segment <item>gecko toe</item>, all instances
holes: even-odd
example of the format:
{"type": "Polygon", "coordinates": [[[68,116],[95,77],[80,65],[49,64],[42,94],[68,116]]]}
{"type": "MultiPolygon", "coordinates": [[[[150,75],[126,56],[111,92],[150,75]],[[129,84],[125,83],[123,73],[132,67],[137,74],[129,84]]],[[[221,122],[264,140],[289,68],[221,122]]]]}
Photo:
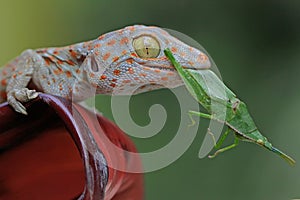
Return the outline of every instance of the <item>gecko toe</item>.
{"type": "Polygon", "coordinates": [[[15,111],[20,113],[26,115],[28,114],[25,107],[19,102],[17,102],[17,103],[13,105],[13,107],[15,111]]]}
{"type": "Polygon", "coordinates": [[[27,93],[27,97],[29,100],[37,98],[39,94],[39,93],[35,91],[37,90],[27,90],[26,95],[27,93]]]}
{"type": "Polygon", "coordinates": [[[37,98],[38,94],[39,93],[35,91],[37,90],[30,90],[27,88],[23,88],[19,90],[16,90],[14,94],[14,95],[17,100],[21,102],[26,102],[33,99],[37,98]]]}

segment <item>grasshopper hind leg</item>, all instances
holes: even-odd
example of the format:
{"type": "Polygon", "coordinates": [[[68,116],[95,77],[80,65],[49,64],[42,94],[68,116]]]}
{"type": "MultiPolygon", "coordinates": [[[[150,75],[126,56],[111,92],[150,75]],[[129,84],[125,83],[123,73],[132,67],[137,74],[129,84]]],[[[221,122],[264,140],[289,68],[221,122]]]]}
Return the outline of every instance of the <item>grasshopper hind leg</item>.
{"type": "Polygon", "coordinates": [[[223,148],[217,150],[213,155],[209,155],[208,157],[210,158],[214,158],[215,157],[219,154],[226,151],[231,149],[237,146],[239,142],[239,139],[237,138],[236,137],[233,144],[223,148]]]}
{"type": "MultiPolygon", "coordinates": [[[[231,149],[237,146],[239,141],[239,139],[235,136],[234,142],[233,144],[223,148],[220,148],[223,143],[231,131],[232,130],[228,128],[222,136],[216,144],[215,142],[215,148],[218,149],[213,155],[209,155],[208,157],[210,158],[214,158],[215,157],[219,154],[226,151],[231,149]]],[[[212,135],[214,142],[215,140],[215,139],[212,133],[211,134],[212,135]]]]}

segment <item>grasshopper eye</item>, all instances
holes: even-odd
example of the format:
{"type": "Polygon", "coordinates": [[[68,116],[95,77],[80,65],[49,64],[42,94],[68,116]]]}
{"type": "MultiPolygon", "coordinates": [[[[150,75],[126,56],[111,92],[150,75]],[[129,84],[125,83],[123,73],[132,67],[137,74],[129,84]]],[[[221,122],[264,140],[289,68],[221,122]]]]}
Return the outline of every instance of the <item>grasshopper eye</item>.
{"type": "Polygon", "coordinates": [[[138,37],[133,40],[133,45],[134,49],[139,57],[142,58],[155,58],[159,55],[160,51],[160,47],[159,43],[154,37],[145,35],[143,35],[138,37]]]}

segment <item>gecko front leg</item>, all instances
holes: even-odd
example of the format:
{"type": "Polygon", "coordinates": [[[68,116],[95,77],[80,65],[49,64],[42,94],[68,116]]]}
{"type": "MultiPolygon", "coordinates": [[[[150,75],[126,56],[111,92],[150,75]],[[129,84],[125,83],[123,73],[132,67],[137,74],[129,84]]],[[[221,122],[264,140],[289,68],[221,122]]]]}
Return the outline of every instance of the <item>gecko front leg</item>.
{"type": "Polygon", "coordinates": [[[6,90],[7,94],[7,100],[10,106],[12,106],[15,111],[23,114],[27,115],[26,108],[21,104],[23,103],[33,99],[37,97],[38,96],[38,92],[37,91],[28,89],[27,87],[31,79],[35,69],[40,66],[41,62],[40,56],[33,51],[31,50],[26,50],[20,57],[21,61],[17,64],[15,73],[12,75],[8,82],[6,90]]]}

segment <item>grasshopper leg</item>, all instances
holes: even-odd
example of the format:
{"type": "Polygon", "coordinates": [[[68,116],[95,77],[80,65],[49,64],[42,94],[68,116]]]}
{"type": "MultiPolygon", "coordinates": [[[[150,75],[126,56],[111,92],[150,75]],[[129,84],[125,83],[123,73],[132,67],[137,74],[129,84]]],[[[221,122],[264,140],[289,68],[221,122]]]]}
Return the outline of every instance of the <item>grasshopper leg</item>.
{"type": "Polygon", "coordinates": [[[192,115],[194,115],[189,112],[188,114],[191,122],[192,123],[188,124],[188,127],[191,127],[195,125],[196,124],[195,120],[194,120],[192,115]]]}
{"type": "Polygon", "coordinates": [[[228,128],[227,129],[225,132],[218,141],[217,143],[214,135],[208,127],[208,134],[211,135],[212,138],[214,143],[214,147],[217,149],[219,149],[229,134],[231,130],[228,128]]]}
{"type": "Polygon", "coordinates": [[[190,127],[195,125],[195,120],[193,119],[193,115],[194,115],[204,118],[208,119],[212,119],[212,116],[209,114],[199,112],[193,111],[189,111],[188,114],[190,118],[191,122],[191,124],[187,125],[190,127]]]}
{"type": "Polygon", "coordinates": [[[212,116],[210,114],[194,111],[189,111],[189,115],[191,116],[194,115],[199,116],[203,118],[210,119],[212,119],[212,116]]]}
{"type": "Polygon", "coordinates": [[[209,158],[213,158],[217,156],[219,154],[226,151],[231,149],[237,146],[239,141],[240,140],[236,137],[233,144],[218,150],[212,155],[208,156],[209,158]]]}
{"type": "Polygon", "coordinates": [[[227,128],[227,130],[225,132],[218,141],[215,145],[215,148],[218,149],[219,149],[229,134],[231,130],[232,129],[227,128]]]}

